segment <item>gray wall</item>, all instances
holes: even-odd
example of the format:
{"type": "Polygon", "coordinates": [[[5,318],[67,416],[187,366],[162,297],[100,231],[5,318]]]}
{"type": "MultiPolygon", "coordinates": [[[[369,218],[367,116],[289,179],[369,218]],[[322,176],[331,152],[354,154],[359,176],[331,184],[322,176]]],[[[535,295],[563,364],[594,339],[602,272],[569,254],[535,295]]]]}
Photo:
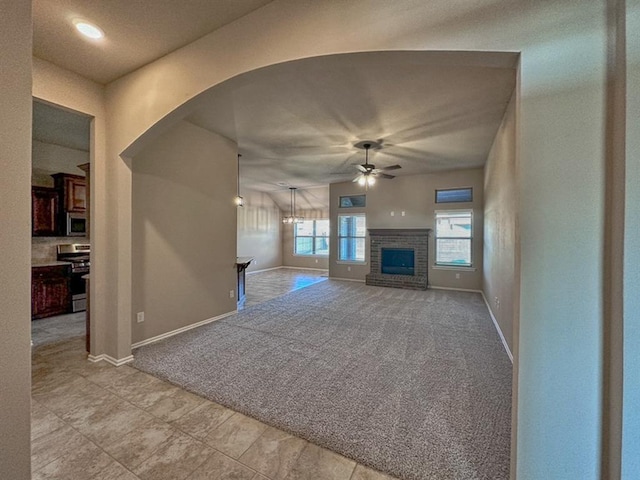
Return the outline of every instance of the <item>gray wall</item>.
{"type": "Polygon", "coordinates": [[[238,231],[237,246],[237,256],[249,256],[254,258],[247,270],[253,271],[282,266],[282,232],[281,213],[279,208],[267,193],[243,190],[242,195],[245,201],[245,206],[237,208],[237,227],[238,231]]]}
{"type": "MultiPolygon", "coordinates": [[[[328,269],[329,260],[329,256],[314,256],[294,255],[294,230],[292,225],[283,225],[282,246],[282,250],[283,266],[302,268],[328,269]]],[[[318,219],[329,219],[329,209],[324,210],[300,210],[295,213],[303,217],[307,220],[318,219]]],[[[282,212],[282,216],[288,213],[282,212]]]]}
{"type": "Polygon", "coordinates": [[[235,310],[236,298],[230,298],[230,290],[236,291],[236,207],[233,202],[236,185],[236,146],[233,142],[187,122],[181,122],[161,136],[133,159],[133,285],[132,338],[134,343],[235,310]],[[145,323],[136,323],[135,314],[141,311],[145,312],[145,323]]]}
{"type": "Polygon", "coordinates": [[[640,1],[628,2],[627,27],[627,48],[628,54],[627,79],[626,146],[626,188],[624,282],[625,297],[624,308],[624,375],[623,420],[623,480],[632,480],[637,478],[640,471],[640,213],[640,125],[638,121],[640,112],[640,1]],[[631,5],[635,5],[635,15],[631,15],[631,5]]]}
{"type": "Polygon", "coordinates": [[[516,173],[516,127],[515,108],[516,98],[514,94],[508,106],[485,165],[484,194],[484,244],[483,289],[486,298],[510,349],[513,353],[514,300],[517,300],[514,289],[520,273],[516,268],[517,190],[516,173]]]}
{"type": "Polygon", "coordinates": [[[2,87],[0,91],[0,136],[0,190],[0,247],[3,253],[3,260],[0,264],[0,284],[2,288],[0,301],[0,477],[14,480],[26,480],[30,478],[30,364],[30,203],[31,165],[31,54],[32,43],[31,2],[16,2],[12,0],[1,0],[0,5],[0,63],[2,70],[2,87]]]}
{"type": "MultiPolygon", "coordinates": [[[[337,225],[338,214],[359,213],[367,213],[367,229],[376,228],[434,228],[434,210],[472,209],[474,222],[473,269],[454,269],[434,267],[434,235],[429,236],[429,285],[436,287],[441,287],[480,290],[482,286],[483,242],[483,169],[468,169],[422,175],[398,177],[392,180],[381,180],[366,192],[352,181],[330,185],[330,214],[332,226],[337,225]],[[473,203],[435,204],[435,190],[455,187],[473,187],[473,203]],[[342,209],[338,208],[340,196],[359,194],[367,194],[366,207],[361,209],[354,208],[342,209]]],[[[363,280],[369,271],[369,265],[355,265],[341,264],[337,262],[337,233],[334,227],[331,233],[329,268],[331,277],[363,280]]],[[[367,238],[367,260],[369,246],[367,238]]]]}
{"type": "MultiPolygon", "coordinates": [[[[519,479],[558,478],[570,472],[572,478],[599,479],[599,451],[601,435],[602,304],[603,134],[603,91],[601,82],[604,77],[601,64],[593,73],[598,74],[595,83],[578,85],[565,89],[551,88],[522,94],[520,122],[520,130],[528,133],[519,136],[521,279],[519,339],[518,434],[518,461],[517,474],[519,479]]],[[[532,72],[523,71],[523,84],[532,72]]]]}

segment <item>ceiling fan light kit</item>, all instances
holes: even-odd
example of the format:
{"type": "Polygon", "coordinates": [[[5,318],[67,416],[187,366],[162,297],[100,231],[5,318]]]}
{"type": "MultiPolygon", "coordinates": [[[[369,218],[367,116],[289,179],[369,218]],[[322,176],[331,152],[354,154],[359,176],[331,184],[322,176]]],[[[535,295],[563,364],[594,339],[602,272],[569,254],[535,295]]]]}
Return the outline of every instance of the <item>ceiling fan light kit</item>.
{"type": "Polygon", "coordinates": [[[380,142],[367,140],[356,143],[354,147],[365,150],[365,164],[355,166],[361,172],[353,181],[366,188],[373,186],[376,182],[376,177],[379,177],[387,179],[392,179],[396,177],[382,172],[392,170],[401,168],[400,164],[381,168],[376,168],[376,166],[368,162],[369,149],[380,149],[382,146],[380,142]]]}
{"type": "Polygon", "coordinates": [[[297,187],[289,187],[290,193],[290,215],[286,216],[282,219],[283,224],[295,224],[304,222],[304,217],[298,216],[295,213],[295,199],[297,187]]]}

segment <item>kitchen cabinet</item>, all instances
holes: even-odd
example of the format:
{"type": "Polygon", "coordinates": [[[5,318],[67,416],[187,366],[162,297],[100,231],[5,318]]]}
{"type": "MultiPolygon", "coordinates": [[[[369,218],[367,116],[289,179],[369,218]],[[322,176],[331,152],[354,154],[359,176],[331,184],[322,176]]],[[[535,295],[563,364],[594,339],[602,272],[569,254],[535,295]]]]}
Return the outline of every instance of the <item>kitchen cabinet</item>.
{"type": "Polygon", "coordinates": [[[53,174],[56,189],[60,192],[62,201],[61,208],[62,213],[85,213],[87,208],[86,178],[81,176],[63,173],[53,174]]]}
{"type": "Polygon", "coordinates": [[[32,267],[32,319],[36,319],[56,315],[71,313],[72,309],[72,301],[70,285],[70,265],[66,264],[57,265],[37,266],[32,267]]]}
{"type": "Polygon", "coordinates": [[[32,236],[54,236],[59,234],[58,221],[59,197],[59,193],[55,188],[41,187],[32,187],[32,236]]]}
{"type": "Polygon", "coordinates": [[[86,196],[86,224],[85,226],[86,238],[89,239],[90,233],[90,214],[91,196],[90,173],[90,163],[86,163],[77,166],[85,172],[86,196]]]}

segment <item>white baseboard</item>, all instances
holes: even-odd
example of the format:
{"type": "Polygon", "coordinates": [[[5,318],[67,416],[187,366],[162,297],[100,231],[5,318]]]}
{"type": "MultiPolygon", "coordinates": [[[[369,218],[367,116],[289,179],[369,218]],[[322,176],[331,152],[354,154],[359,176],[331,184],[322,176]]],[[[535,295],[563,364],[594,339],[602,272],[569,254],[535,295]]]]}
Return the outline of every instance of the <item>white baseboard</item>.
{"type": "Polygon", "coordinates": [[[513,363],[513,356],[511,351],[500,327],[497,321],[483,291],[481,290],[446,287],[431,286],[428,288],[439,290],[448,290],[470,292],[476,293],[480,293],[486,305],[495,328],[500,338],[504,348],[511,362],[513,363]]]}
{"type": "Polygon", "coordinates": [[[508,345],[501,329],[495,317],[483,291],[480,291],[483,299],[489,311],[492,320],[499,335],[506,352],[512,363],[513,363],[513,356],[508,345]]]}
{"type": "Polygon", "coordinates": [[[250,271],[246,271],[246,275],[250,275],[253,274],[258,273],[275,270],[285,268],[284,266],[276,266],[278,267],[273,267],[257,270],[250,271]]]}
{"type": "Polygon", "coordinates": [[[366,281],[364,280],[359,279],[355,279],[336,277],[327,277],[331,280],[347,281],[354,282],[364,283],[366,281]]]}
{"type": "Polygon", "coordinates": [[[134,359],[133,355],[130,355],[121,359],[116,359],[106,354],[102,354],[96,356],[88,355],[88,361],[95,363],[101,361],[105,361],[117,367],[121,366],[125,364],[130,363],[134,359]]]}
{"type": "Polygon", "coordinates": [[[285,269],[304,270],[320,271],[324,272],[328,272],[328,269],[318,268],[305,267],[289,266],[285,265],[281,267],[279,267],[285,269]]]}
{"type": "Polygon", "coordinates": [[[202,321],[183,327],[177,329],[169,332],[164,333],[154,337],[132,344],[131,348],[134,349],[138,348],[144,345],[150,344],[175,335],[222,319],[237,313],[238,311],[237,309],[202,321]]]}
{"type": "Polygon", "coordinates": [[[457,288],[451,287],[444,287],[429,285],[428,289],[443,290],[460,291],[465,292],[480,293],[484,293],[480,290],[472,289],[457,288]]]}

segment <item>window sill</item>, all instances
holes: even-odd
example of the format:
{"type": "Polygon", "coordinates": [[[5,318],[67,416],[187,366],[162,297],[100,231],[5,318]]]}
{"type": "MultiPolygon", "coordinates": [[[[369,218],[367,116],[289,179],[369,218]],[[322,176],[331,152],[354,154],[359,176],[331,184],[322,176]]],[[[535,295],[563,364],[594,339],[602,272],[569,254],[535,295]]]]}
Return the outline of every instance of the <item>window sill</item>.
{"type": "Polygon", "coordinates": [[[434,264],[431,269],[438,270],[464,271],[473,272],[477,271],[477,268],[476,268],[472,266],[462,266],[444,265],[434,264]]]}
{"type": "Polygon", "coordinates": [[[327,260],[329,256],[325,254],[293,254],[294,257],[311,258],[327,258],[327,260]]]}
{"type": "Polygon", "coordinates": [[[350,261],[338,260],[337,259],[336,264],[356,265],[367,265],[367,262],[365,261],[350,261]]]}

